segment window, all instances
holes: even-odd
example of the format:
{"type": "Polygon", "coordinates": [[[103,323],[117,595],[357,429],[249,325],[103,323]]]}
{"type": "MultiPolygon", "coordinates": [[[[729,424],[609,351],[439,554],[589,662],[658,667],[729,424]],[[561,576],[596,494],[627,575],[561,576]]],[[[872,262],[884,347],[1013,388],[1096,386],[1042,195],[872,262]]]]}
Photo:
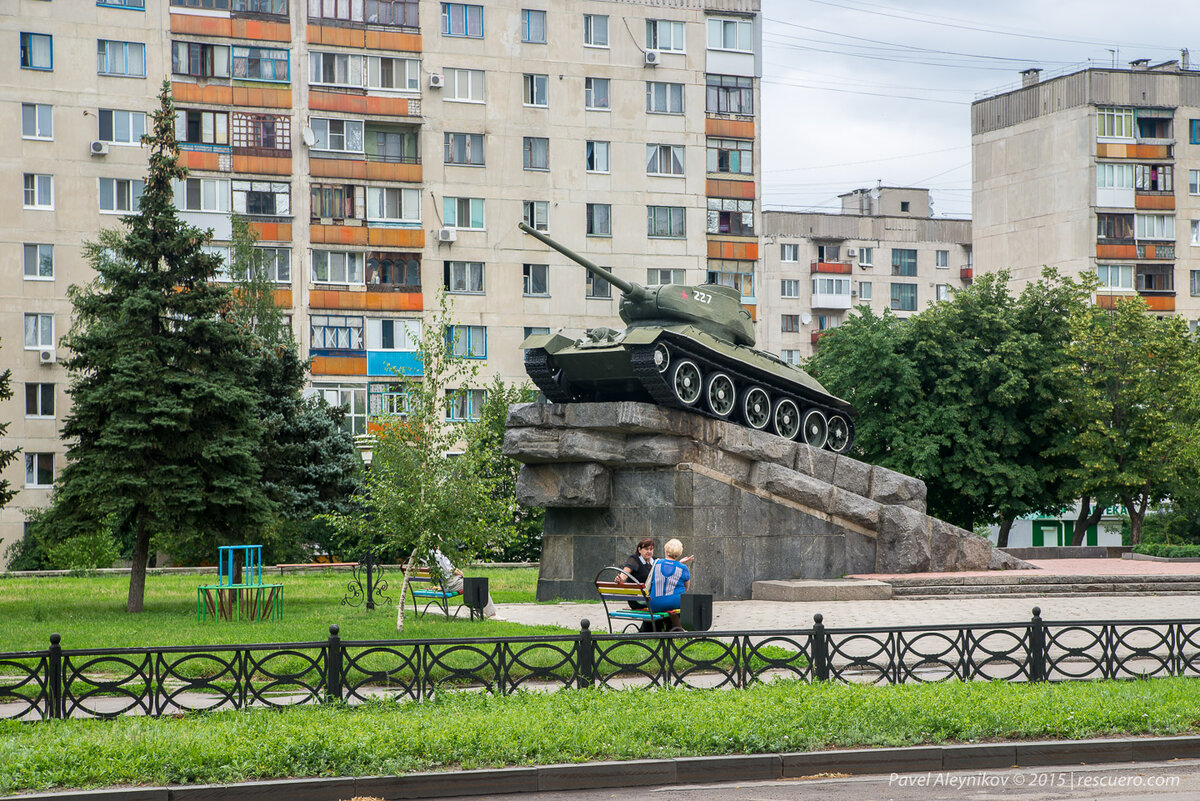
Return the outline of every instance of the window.
{"type": "Polygon", "coordinates": [[[611,204],[589,203],[586,206],[586,235],[591,236],[611,236],[611,204]]]}
{"type": "Polygon", "coordinates": [[[550,329],[548,327],[526,326],[523,329],[523,336],[527,338],[534,335],[545,335],[550,333],[550,329]]]}
{"type": "Polygon", "coordinates": [[[590,110],[607,110],[611,107],[609,93],[610,87],[610,80],[606,78],[586,77],[585,82],[585,107],[590,110]]]}
{"type": "Polygon", "coordinates": [[[323,218],[336,219],[361,219],[365,213],[365,190],[363,186],[315,184],[311,184],[311,215],[314,220],[323,218]]]}
{"type": "Polygon", "coordinates": [[[544,201],[523,201],[523,217],[525,223],[536,230],[543,231],[548,230],[548,202],[544,201]]]}
{"type": "Polygon", "coordinates": [[[49,487],[53,486],[53,453],[26,453],[25,458],[25,488],[32,488],[49,487]]]}
{"type": "Polygon", "coordinates": [[[682,238],[686,237],[685,212],[684,207],[653,206],[647,206],[647,236],[655,238],[682,238]]]}
{"type": "Polygon", "coordinates": [[[25,313],[24,318],[24,350],[35,350],[54,347],[54,324],[53,315],[40,313],[25,313]]]}
{"type": "Polygon", "coordinates": [[[813,295],[828,295],[849,296],[851,292],[851,279],[847,278],[819,277],[814,277],[812,280],[812,291],[813,295]]]}
{"type": "Polygon", "coordinates": [[[482,411],[486,396],[486,391],[481,389],[460,389],[458,390],[446,390],[446,398],[447,408],[446,419],[451,422],[464,421],[472,421],[481,419],[482,411]]]}
{"type": "MultiPolygon", "coordinates": [[[[309,7],[308,14],[310,18],[331,19],[339,19],[347,22],[352,19],[352,10],[349,0],[309,0],[309,7]]],[[[355,8],[354,21],[361,21],[361,8],[355,8]]]]}
{"type": "Polygon", "coordinates": [[[599,15],[585,14],[583,20],[585,46],[605,48],[609,47],[609,17],[605,15],[599,15]]]}
{"type": "Polygon", "coordinates": [[[1147,264],[1138,266],[1136,270],[1136,289],[1140,292],[1154,293],[1159,292],[1174,292],[1174,266],[1170,265],[1147,264]]]}
{"type": "Polygon", "coordinates": [[[840,245],[817,245],[817,260],[820,262],[839,262],[840,258],[840,245]]]}
{"type": "Polygon", "coordinates": [[[311,390],[305,395],[321,397],[329,406],[346,408],[346,414],[342,422],[342,428],[355,435],[366,433],[367,409],[367,391],[365,386],[360,384],[339,385],[333,384],[318,384],[314,383],[311,390]]]}
{"type": "Polygon", "coordinates": [[[523,137],[523,169],[528,170],[549,170],[548,159],[548,138],[540,137],[523,137]]]}
{"type": "Polygon", "coordinates": [[[182,181],[176,181],[174,193],[177,208],[184,211],[211,212],[229,213],[230,182],[225,179],[188,178],[182,181]]]}
{"type": "Polygon", "coordinates": [[[484,202],[483,198],[443,197],[443,212],[444,224],[448,227],[463,229],[476,229],[481,230],[485,228],[484,209],[484,202]]]}
{"type": "Polygon", "coordinates": [[[874,247],[859,247],[859,263],[863,266],[873,266],[873,257],[874,247]]]}
{"type": "Polygon", "coordinates": [[[414,59],[374,56],[368,56],[366,61],[367,69],[367,88],[408,91],[420,91],[420,60],[414,59]]]}
{"type": "Polygon", "coordinates": [[[145,45],[141,43],[104,40],[97,40],[97,66],[98,74],[134,77],[145,77],[146,73],[145,54],[145,45]]]}
{"type": "Polygon", "coordinates": [[[415,129],[394,128],[381,126],[375,127],[373,122],[366,126],[367,158],[373,161],[419,164],[418,137],[415,129]],[[375,150],[371,152],[370,145],[373,141],[375,150]]]}
{"type": "Polygon", "coordinates": [[[783,279],[781,282],[781,298],[798,298],[800,295],[800,281],[792,279],[783,279]]]}
{"type": "Polygon", "coordinates": [[[172,45],[172,73],[199,77],[230,77],[230,47],[226,45],[219,45],[174,41],[172,45]]]}
{"type": "Polygon", "coordinates": [[[891,309],[901,311],[915,311],[917,306],[917,285],[912,283],[891,283],[891,309]]]}
{"type": "Polygon", "coordinates": [[[1188,191],[1190,195],[1200,195],[1200,170],[1189,170],[1189,176],[1188,191]]]}
{"type": "Polygon", "coordinates": [[[937,284],[935,287],[935,301],[948,301],[950,298],[950,290],[949,285],[943,284],[937,284]]]}
{"type": "Polygon", "coordinates": [[[1174,240],[1174,215],[1150,214],[1136,214],[1135,218],[1136,228],[1136,238],[1140,240],[1146,239],[1155,240],[1174,240]]]}
{"type": "Polygon", "coordinates": [[[1132,240],[1134,232],[1133,214],[1126,214],[1097,213],[1097,238],[1102,239],[1119,239],[1132,240]]]}
{"type": "Polygon", "coordinates": [[[288,12],[287,5],[287,0],[232,0],[232,10],[256,13],[281,15],[286,16],[288,12]]]}
{"type": "Polygon", "coordinates": [[[905,213],[910,212],[910,201],[900,201],[900,212],[905,213]]]}
{"type": "Polygon", "coordinates": [[[654,82],[646,82],[646,109],[648,113],[659,113],[682,114],[684,105],[683,85],[676,83],[654,82]]]}
{"type": "Polygon", "coordinates": [[[522,42],[546,44],[546,12],[542,10],[521,9],[522,33],[522,42]]]}
{"type": "Polygon", "coordinates": [[[229,0],[171,0],[171,5],[176,6],[223,10],[229,9],[229,0]]]}
{"type": "Polygon", "coordinates": [[[144,112],[107,109],[99,109],[98,114],[100,140],[116,144],[139,145],[142,137],[145,133],[146,116],[144,112]]]}
{"type": "Polygon", "coordinates": [[[707,20],[707,45],[709,49],[726,50],[741,52],[753,52],[752,22],[750,20],[711,18],[707,20]]]}
{"type": "Polygon", "coordinates": [[[367,258],[367,283],[370,289],[419,291],[422,284],[421,277],[421,253],[379,252],[370,252],[367,258]]]}
{"type": "Polygon", "coordinates": [[[1194,297],[1196,296],[1200,296],[1200,270],[1194,269],[1190,271],[1190,295],[1194,297]]]}
{"type": "Polygon", "coordinates": [[[949,268],[949,251],[945,250],[935,250],[935,268],[949,268]]]}
{"type": "Polygon", "coordinates": [[[415,351],[419,349],[421,340],[421,321],[413,319],[368,319],[366,321],[366,346],[368,350],[397,351],[415,351]]]}
{"type": "Polygon", "coordinates": [[[364,257],[363,253],[321,250],[312,250],[312,278],[315,283],[364,284],[364,257]]]}
{"type": "Polygon", "coordinates": [[[781,244],[781,262],[798,262],[799,247],[798,244],[781,244]]]}
{"type": "Polygon", "coordinates": [[[25,416],[36,418],[53,418],[55,414],[55,396],[53,383],[26,383],[25,388],[25,416]]]}
{"type": "Polygon", "coordinates": [[[525,105],[543,107],[548,105],[547,96],[548,76],[544,74],[523,74],[523,96],[525,105]]]}
{"type": "Polygon", "coordinates": [[[445,86],[444,99],[450,101],[483,103],[485,99],[485,79],[483,70],[449,68],[445,69],[445,86]]]}
{"type": "Polygon", "coordinates": [[[256,181],[235,181],[232,184],[233,211],[238,214],[255,215],[290,216],[290,184],[286,182],[256,181]]]}
{"type": "Polygon", "coordinates": [[[606,141],[586,141],[586,171],[591,172],[606,173],[610,172],[610,143],[606,141]]]}
{"type": "Polygon", "coordinates": [[[548,296],[548,264],[523,264],[523,294],[527,296],[548,296]]]}
{"type": "Polygon", "coordinates": [[[707,172],[746,174],[753,174],[753,142],[746,140],[708,138],[707,143],[707,172]]]}
{"type": "Polygon", "coordinates": [[[451,349],[451,355],[468,358],[486,358],[487,350],[486,326],[454,325],[446,327],[446,340],[451,349]]]}
{"type": "Polygon", "coordinates": [[[780,352],[780,358],[785,362],[794,366],[800,366],[803,360],[800,349],[782,349],[780,352]]]}
{"type": "Polygon", "coordinates": [[[24,207],[28,209],[35,209],[52,210],[54,206],[54,183],[53,176],[45,174],[38,174],[24,173],[24,207]]]}
{"type": "Polygon", "coordinates": [[[611,299],[612,290],[611,285],[606,279],[588,272],[585,279],[585,296],[590,299],[611,299]]]}
{"type": "Polygon", "coordinates": [[[715,259],[709,259],[707,265],[707,283],[730,287],[738,290],[744,302],[755,302],[755,279],[753,271],[754,261],[746,261],[715,259]]]}
{"type": "Polygon", "coordinates": [[[654,285],[681,284],[686,283],[686,271],[682,269],[651,268],[647,270],[647,284],[654,285]]]}
{"type": "Polygon", "coordinates": [[[52,38],[50,35],[21,32],[19,37],[20,65],[23,69],[46,70],[53,70],[52,38]]]}
{"type": "Polygon", "coordinates": [[[447,261],[444,264],[444,287],[448,292],[481,294],[485,291],[485,268],[483,262],[447,261]]]}
{"type": "Polygon", "coordinates": [[[473,5],[458,3],[442,3],[442,24],[441,31],[444,36],[483,38],[483,7],[479,5],[473,5]]]}
{"type": "Polygon", "coordinates": [[[483,166],[484,162],[483,134],[444,132],[444,164],[483,166]]]}
{"type": "Polygon", "coordinates": [[[331,315],[310,315],[311,335],[311,348],[326,350],[363,350],[363,318],[331,315]]]}
{"type": "Polygon", "coordinates": [[[781,332],[788,333],[798,332],[800,329],[800,320],[798,314],[785,314],[781,316],[781,332]]]}
{"type": "Polygon", "coordinates": [[[233,131],[233,144],[235,148],[242,148],[288,152],[290,148],[290,116],[278,115],[234,112],[232,121],[233,131]]]}
{"type": "Polygon", "coordinates": [[[684,23],[680,21],[675,21],[656,19],[646,19],[646,49],[667,52],[685,52],[684,23]]]}
{"type": "Polygon", "coordinates": [[[233,77],[243,79],[279,82],[288,82],[290,78],[288,55],[288,50],[282,49],[255,47],[236,47],[232,47],[233,77]]]}
{"type": "Polygon", "coordinates": [[[52,106],[47,104],[22,103],[21,107],[22,113],[22,137],[28,139],[38,139],[49,140],[53,138],[52,119],[52,106]]]}
{"type": "MultiPolygon", "coordinates": [[[[914,249],[901,249],[893,248],[891,252],[892,256],[892,274],[898,276],[916,276],[917,272],[917,251],[914,249]]],[[[894,287],[899,285],[893,284],[894,287]]]]}
{"type": "Polygon", "coordinates": [[[227,112],[188,110],[178,110],[176,114],[176,138],[180,143],[197,144],[229,145],[229,121],[227,112]]]}
{"type": "Polygon", "coordinates": [[[367,187],[367,220],[373,221],[420,223],[420,190],[416,188],[395,188],[367,187]]]}
{"type": "Polygon", "coordinates": [[[1098,127],[1097,132],[1099,137],[1122,138],[1134,138],[1134,111],[1130,108],[1098,107],[1097,112],[1098,127]]]}
{"type": "Polygon", "coordinates": [[[869,281],[860,281],[858,284],[858,296],[860,300],[870,300],[872,297],[872,283],[869,281]]]}
{"type": "Polygon", "coordinates": [[[1134,177],[1134,165],[1128,164],[1104,163],[1097,163],[1097,189],[1129,189],[1133,187],[1134,177]]]}
{"type": "MultiPolygon", "coordinates": [[[[285,284],[290,283],[290,248],[259,247],[255,246],[251,254],[251,268],[255,275],[272,282],[285,284]]],[[[227,270],[225,274],[226,279],[230,277],[227,270]]]]}
{"type": "Polygon", "coordinates": [[[99,178],[99,208],[102,213],[106,212],[129,213],[135,211],[144,189],[144,181],[137,179],[121,179],[99,178]]]}
{"type": "Polygon", "coordinates": [[[312,51],[309,55],[310,73],[309,84],[318,84],[362,87],[364,83],[363,56],[355,54],[335,53],[312,51]]]}
{"type": "Polygon", "coordinates": [[[25,243],[23,247],[24,255],[24,280],[49,280],[54,278],[54,248],[52,244],[25,243]]]}
{"type": "Polygon", "coordinates": [[[316,139],[313,149],[337,152],[349,152],[360,153],[364,152],[363,135],[364,122],[360,120],[351,120],[312,118],[310,122],[310,126],[314,132],[316,139]]]}
{"type": "Polygon", "coordinates": [[[753,200],[741,200],[725,198],[708,198],[707,205],[707,233],[715,233],[746,236],[754,236],[753,200]]]}
{"type": "Polygon", "coordinates": [[[753,93],[753,79],[748,77],[709,74],[706,79],[706,108],[707,112],[749,115],[754,114],[753,93]]]}
{"type": "Polygon", "coordinates": [[[1145,191],[1173,191],[1173,165],[1157,165],[1139,164],[1134,166],[1135,179],[1134,183],[1135,189],[1145,191]]]}
{"type": "Polygon", "coordinates": [[[1200,144],[1200,120],[1192,119],[1190,122],[1190,144],[1200,144]]]}
{"type": "Polygon", "coordinates": [[[1097,274],[1101,288],[1107,289],[1128,290],[1133,290],[1133,275],[1134,271],[1132,265],[1097,265],[1097,274]]]}
{"type": "Polygon", "coordinates": [[[683,176],[684,172],[684,146],[656,144],[647,144],[646,174],[683,176]]]}

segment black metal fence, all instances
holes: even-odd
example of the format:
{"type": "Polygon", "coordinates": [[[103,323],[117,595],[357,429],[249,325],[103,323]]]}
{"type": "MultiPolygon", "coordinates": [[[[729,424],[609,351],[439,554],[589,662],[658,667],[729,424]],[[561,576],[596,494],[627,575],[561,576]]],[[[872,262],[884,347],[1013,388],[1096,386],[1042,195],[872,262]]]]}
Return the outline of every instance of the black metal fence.
{"type": "Polygon", "coordinates": [[[887,684],[952,680],[1054,681],[1200,675],[1200,621],[1046,622],[1036,607],[1029,622],[976,625],[826,629],[819,614],[811,628],[800,630],[643,634],[595,634],[585,619],[578,635],[424,640],[342,641],[335,625],[326,640],[294,643],[64,650],[56,633],[45,651],[0,653],[0,718],[35,720],[52,718],[174,714],[206,710],[288,706],[333,701],[360,703],[369,699],[420,700],[450,689],[479,689],[502,695],[529,688],[606,687],[743,687],[771,678],[887,684]]]}

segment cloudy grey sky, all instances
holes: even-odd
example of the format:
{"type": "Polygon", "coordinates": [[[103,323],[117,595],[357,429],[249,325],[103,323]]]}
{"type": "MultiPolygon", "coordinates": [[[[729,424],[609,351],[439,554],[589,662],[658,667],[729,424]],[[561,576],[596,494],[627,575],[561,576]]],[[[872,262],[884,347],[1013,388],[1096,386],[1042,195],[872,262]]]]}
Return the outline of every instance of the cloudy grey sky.
{"type": "Polygon", "coordinates": [[[763,0],[764,56],[762,98],[764,207],[773,209],[837,211],[841,192],[877,184],[932,188],[935,216],[970,217],[970,104],[975,98],[1018,86],[1020,70],[1040,66],[1043,78],[1088,66],[1126,65],[1131,59],[1171,60],[1192,43],[1192,65],[1200,65],[1200,38],[1189,44],[1187,33],[1200,18],[1200,8],[1194,1],[1158,0],[1142,5],[1096,0],[763,0]]]}

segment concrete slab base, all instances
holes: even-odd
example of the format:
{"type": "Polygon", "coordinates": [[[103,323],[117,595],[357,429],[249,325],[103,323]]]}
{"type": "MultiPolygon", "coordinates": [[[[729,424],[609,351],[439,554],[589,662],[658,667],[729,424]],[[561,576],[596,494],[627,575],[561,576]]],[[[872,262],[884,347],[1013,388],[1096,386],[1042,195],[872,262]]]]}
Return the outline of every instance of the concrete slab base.
{"type": "Polygon", "coordinates": [[[890,584],[876,580],[850,579],[794,579],[790,580],[771,580],[755,581],[752,586],[752,600],[796,602],[828,601],[888,600],[892,598],[892,588],[890,584]]]}

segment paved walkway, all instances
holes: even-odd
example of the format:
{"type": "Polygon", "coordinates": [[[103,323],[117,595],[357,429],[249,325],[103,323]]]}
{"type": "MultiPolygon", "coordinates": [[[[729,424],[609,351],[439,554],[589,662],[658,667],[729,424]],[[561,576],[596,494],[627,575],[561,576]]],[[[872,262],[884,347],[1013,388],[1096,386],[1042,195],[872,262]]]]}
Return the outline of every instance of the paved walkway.
{"type": "MultiPolygon", "coordinates": [[[[1170,576],[1182,575],[1195,576],[1200,580],[1200,562],[1168,562],[1127,559],[1054,559],[1050,560],[1026,560],[1040,569],[1035,575],[1048,574],[1068,576],[1170,576]]],[[[852,576],[855,578],[885,580],[892,578],[911,578],[917,576],[931,577],[942,576],[951,577],[1018,574],[1023,575],[1034,575],[1032,571],[964,571],[955,573],[897,574],[863,574],[852,576]]]]}

